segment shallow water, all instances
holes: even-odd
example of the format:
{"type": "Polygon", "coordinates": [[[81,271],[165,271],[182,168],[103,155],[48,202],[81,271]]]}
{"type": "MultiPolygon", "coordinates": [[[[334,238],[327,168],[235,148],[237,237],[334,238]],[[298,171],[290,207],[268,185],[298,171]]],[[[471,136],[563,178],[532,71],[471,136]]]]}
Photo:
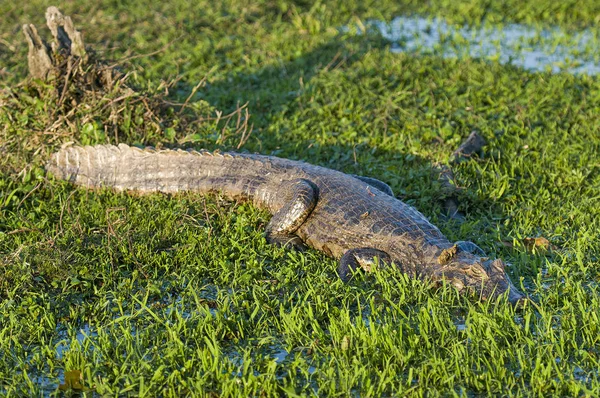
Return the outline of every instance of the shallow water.
{"type": "MultiPolygon", "coordinates": [[[[65,330],[58,332],[61,339],[55,346],[56,354],[57,359],[64,359],[64,352],[71,348],[71,340],[65,330]]],[[[78,342],[82,347],[84,339],[97,336],[97,332],[88,324],[86,322],[77,332],[75,337],[78,342]]]]}
{"type": "Polygon", "coordinates": [[[542,29],[519,24],[508,24],[501,27],[488,28],[458,27],[450,25],[438,18],[430,19],[419,17],[408,17],[403,16],[393,19],[390,24],[380,21],[370,21],[367,25],[380,31],[384,38],[392,42],[391,52],[418,52],[437,55],[448,58],[480,58],[520,67],[535,72],[549,71],[553,73],[564,72],[594,75],[600,73],[600,54],[596,50],[600,42],[597,32],[589,30],[568,33],[556,27],[542,29]]]}

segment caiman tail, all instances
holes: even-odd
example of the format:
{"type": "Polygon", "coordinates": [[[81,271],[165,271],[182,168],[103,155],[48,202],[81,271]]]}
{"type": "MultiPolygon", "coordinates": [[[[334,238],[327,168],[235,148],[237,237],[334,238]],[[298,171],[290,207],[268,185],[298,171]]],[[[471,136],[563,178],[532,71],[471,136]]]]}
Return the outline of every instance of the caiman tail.
{"type": "Polygon", "coordinates": [[[253,200],[257,206],[270,208],[275,205],[276,189],[285,172],[286,166],[266,156],[185,150],[155,150],[151,148],[142,149],[122,144],[116,146],[108,145],[86,146],[69,146],[53,154],[46,167],[54,176],[88,188],[99,188],[106,187],[121,191],[128,190],[142,193],[153,192],[172,193],[182,191],[208,192],[219,191],[232,198],[245,198],[253,200]]]}

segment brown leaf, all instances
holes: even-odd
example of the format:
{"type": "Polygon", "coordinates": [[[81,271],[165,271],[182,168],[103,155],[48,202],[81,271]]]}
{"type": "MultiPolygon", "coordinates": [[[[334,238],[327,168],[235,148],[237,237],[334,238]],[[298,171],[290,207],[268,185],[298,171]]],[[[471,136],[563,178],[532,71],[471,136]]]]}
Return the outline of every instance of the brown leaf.
{"type": "Polygon", "coordinates": [[[85,388],[83,384],[83,380],[82,376],[81,371],[77,370],[70,371],[66,371],[64,376],[65,378],[65,383],[58,386],[61,391],[65,391],[71,389],[77,391],[83,391],[85,388]]]}
{"type": "Polygon", "coordinates": [[[528,251],[535,251],[533,250],[542,251],[546,251],[550,249],[551,245],[549,241],[544,237],[528,237],[523,239],[523,243],[525,247],[528,251]]]}

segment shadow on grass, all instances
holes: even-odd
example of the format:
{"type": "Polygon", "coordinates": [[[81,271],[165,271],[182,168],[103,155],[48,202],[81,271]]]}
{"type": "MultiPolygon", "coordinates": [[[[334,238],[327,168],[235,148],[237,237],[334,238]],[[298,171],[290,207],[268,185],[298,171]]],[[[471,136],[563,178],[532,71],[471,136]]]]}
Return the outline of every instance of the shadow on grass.
{"type": "MultiPolygon", "coordinates": [[[[308,52],[286,61],[276,59],[265,67],[245,73],[232,73],[219,80],[210,82],[196,94],[196,98],[203,99],[207,101],[218,109],[233,110],[241,103],[251,102],[251,112],[255,115],[266,115],[260,119],[255,121],[258,127],[263,127],[268,124],[269,116],[289,111],[290,102],[303,93],[306,87],[314,77],[331,71],[348,69],[373,48],[385,48],[389,43],[379,36],[355,37],[345,38],[340,34],[337,39],[322,44],[308,52]]],[[[177,90],[184,97],[192,91],[194,84],[190,82],[181,82],[177,90]]]]}
{"type": "MultiPolygon", "coordinates": [[[[363,57],[373,49],[387,49],[390,43],[379,35],[345,37],[341,34],[335,39],[325,43],[300,56],[285,62],[274,62],[264,68],[244,73],[234,73],[206,85],[195,97],[207,101],[218,109],[235,109],[239,104],[248,102],[252,120],[254,124],[253,139],[241,149],[250,151],[305,161],[349,173],[379,178],[392,186],[398,198],[410,203],[426,214],[439,226],[444,223],[450,227],[442,229],[447,233],[458,233],[460,226],[457,222],[444,220],[440,203],[447,195],[437,180],[438,173],[431,160],[411,153],[403,153],[373,145],[365,141],[366,136],[357,136],[352,144],[333,139],[323,141],[292,132],[288,134],[278,131],[272,132],[271,124],[279,118],[293,119],[302,117],[303,103],[296,100],[302,96],[311,96],[311,80],[323,74],[335,71],[342,74],[356,63],[360,63],[363,57]]],[[[473,193],[463,192],[460,197],[469,222],[468,207],[478,207],[477,202],[486,202],[484,207],[494,220],[503,218],[500,206],[489,198],[477,197],[473,193]]],[[[193,84],[182,81],[178,88],[185,96],[192,92],[193,84]]],[[[457,239],[476,239],[478,234],[471,236],[451,236],[457,239]]],[[[226,149],[235,148],[236,142],[231,141],[224,145],[226,149]]],[[[339,128],[344,128],[341,122],[339,128]]]]}

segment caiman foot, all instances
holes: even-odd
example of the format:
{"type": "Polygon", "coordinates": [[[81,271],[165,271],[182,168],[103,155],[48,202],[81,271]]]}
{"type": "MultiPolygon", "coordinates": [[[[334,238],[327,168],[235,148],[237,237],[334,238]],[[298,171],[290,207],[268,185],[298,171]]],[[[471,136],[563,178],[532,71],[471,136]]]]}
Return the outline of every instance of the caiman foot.
{"type": "Polygon", "coordinates": [[[391,264],[391,257],[386,253],[380,250],[372,248],[358,248],[349,250],[343,255],[340,261],[340,265],[338,267],[338,274],[343,282],[347,282],[351,279],[353,274],[359,267],[368,272],[372,270],[375,265],[375,258],[378,258],[380,264],[391,264]]]}
{"type": "Polygon", "coordinates": [[[284,248],[289,248],[300,252],[304,251],[308,248],[301,239],[301,238],[296,235],[290,234],[267,234],[266,239],[268,243],[284,248]]]}
{"type": "Polygon", "coordinates": [[[281,188],[281,193],[286,199],[284,206],[277,212],[273,216],[266,228],[266,238],[269,243],[282,247],[288,247],[300,251],[304,251],[307,247],[299,237],[295,233],[298,228],[303,224],[314,208],[317,202],[317,189],[309,180],[299,179],[285,182],[281,188]]]}

